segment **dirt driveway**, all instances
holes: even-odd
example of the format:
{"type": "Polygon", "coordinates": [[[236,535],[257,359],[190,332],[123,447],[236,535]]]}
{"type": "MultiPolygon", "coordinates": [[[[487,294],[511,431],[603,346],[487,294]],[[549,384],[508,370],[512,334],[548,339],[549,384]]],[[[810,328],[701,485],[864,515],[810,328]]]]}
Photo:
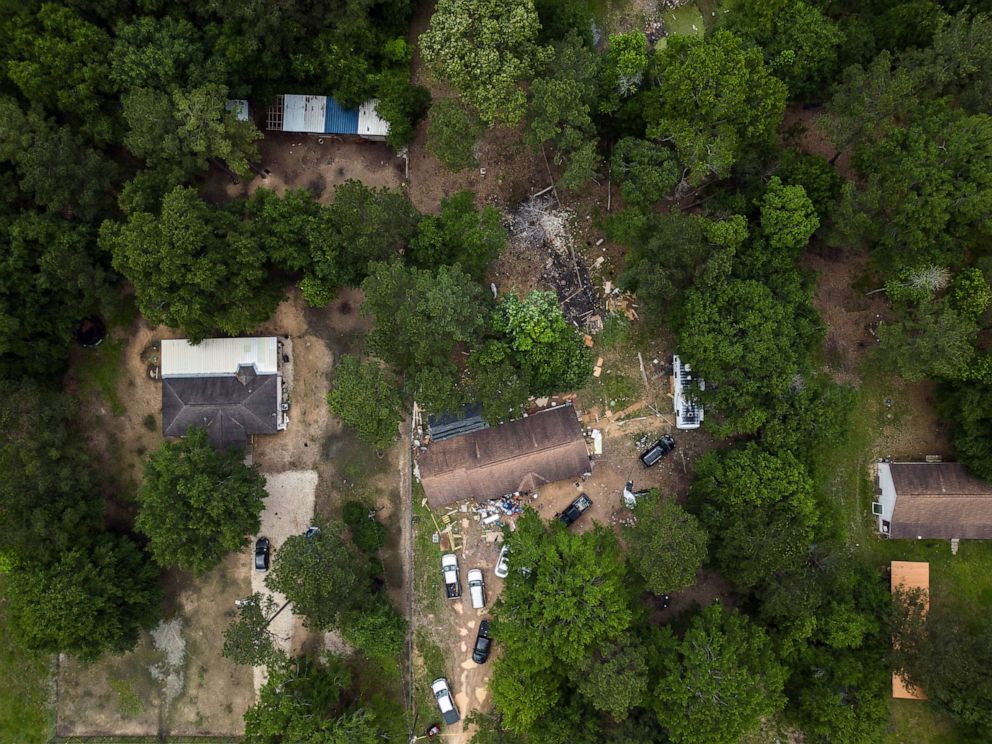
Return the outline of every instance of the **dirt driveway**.
{"type": "MultiPolygon", "coordinates": [[[[260,535],[265,535],[270,541],[272,550],[275,554],[288,537],[304,532],[312,521],[318,477],[316,470],[303,470],[266,474],[266,489],[268,493],[261,519],[260,535]]],[[[298,632],[306,632],[301,621],[293,614],[291,605],[280,611],[269,626],[278,648],[290,653],[294,637],[298,632]]],[[[251,573],[251,590],[271,597],[279,608],[287,602],[285,596],[268,590],[264,585],[265,573],[254,569],[251,573]]],[[[267,679],[266,667],[255,667],[253,677],[256,692],[261,689],[267,679]]],[[[245,554],[246,565],[252,565],[254,538],[245,554]]]]}

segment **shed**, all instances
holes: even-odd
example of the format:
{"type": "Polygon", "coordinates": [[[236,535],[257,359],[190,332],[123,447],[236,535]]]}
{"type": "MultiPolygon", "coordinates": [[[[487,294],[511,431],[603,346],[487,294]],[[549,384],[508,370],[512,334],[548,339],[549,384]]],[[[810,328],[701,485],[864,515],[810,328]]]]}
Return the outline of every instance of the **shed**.
{"type": "Polygon", "coordinates": [[[164,436],[183,436],[190,427],[204,427],[215,446],[224,448],[246,446],[252,434],[273,434],[285,428],[288,422],[283,403],[281,371],[279,367],[278,342],[275,337],[262,338],[207,339],[194,346],[186,340],[163,340],[161,345],[162,410],[164,436]]]}
{"type": "Polygon", "coordinates": [[[377,114],[377,100],[369,100],[356,109],[345,108],[332,98],[318,95],[287,94],[278,96],[274,105],[269,109],[267,117],[267,129],[277,131],[316,134],[355,135],[368,139],[377,140],[385,139],[389,132],[389,124],[377,114]]]}
{"type": "Polygon", "coordinates": [[[992,539],[992,485],[972,476],[962,464],[939,462],[882,462],[877,463],[876,501],[872,507],[881,533],[895,539],[992,539]]]}
{"type": "Polygon", "coordinates": [[[431,507],[439,507],[466,500],[484,501],[518,491],[532,492],[547,484],[580,476],[590,471],[591,465],[584,437],[574,409],[570,404],[536,413],[514,421],[431,444],[419,459],[418,466],[422,484],[431,507]]]}
{"type": "MultiPolygon", "coordinates": [[[[890,569],[890,588],[893,593],[898,589],[909,590],[919,589],[923,591],[925,596],[926,609],[929,609],[929,562],[892,561],[890,569]]],[[[900,670],[892,673],[892,697],[899,699],[927,700],[927,696],[922,689],[915,685],[900,670]]]]}

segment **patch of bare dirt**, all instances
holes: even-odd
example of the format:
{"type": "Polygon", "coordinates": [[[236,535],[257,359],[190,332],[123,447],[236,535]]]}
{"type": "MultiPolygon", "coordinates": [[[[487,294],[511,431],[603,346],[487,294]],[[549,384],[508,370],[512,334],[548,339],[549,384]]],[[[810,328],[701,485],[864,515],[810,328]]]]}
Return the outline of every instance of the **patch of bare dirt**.
{"type": "MultiPolygon", "coordinates": [[[[786,111],[779,131],[787,135],[795,131],[798,135],[793,140],[796,147],[803,152],[820,156],[830,161],[837,153],[837,149],[822,126],[821,119],[823,115],[823,108],[806,109],[801,107],[790,107],[786,111]]],[[[849,147],[834,161],[834,165],[840,175],[847,180],[855,180],[855,176],[851,163],[851,151],[849,147]]]]}
{"type": "Polygon", "coordinates": [[[218,203],[250,195],[260,188],[267,188],[281,195],[288,189],[308,189],[323,204],[332,202],[334,187],[351,179],[358,180],[371,187],[399,188],[404,179],[405,163],[385,143],[362,140],[358,141],[331,136],[317,137],[313,135],[267,131],[259,146],[261,168],[268,173],[264,176],[256,175],[249,180],[237,179],[217,169],[212,170],[201,190],[207,200],[218,203]]]}

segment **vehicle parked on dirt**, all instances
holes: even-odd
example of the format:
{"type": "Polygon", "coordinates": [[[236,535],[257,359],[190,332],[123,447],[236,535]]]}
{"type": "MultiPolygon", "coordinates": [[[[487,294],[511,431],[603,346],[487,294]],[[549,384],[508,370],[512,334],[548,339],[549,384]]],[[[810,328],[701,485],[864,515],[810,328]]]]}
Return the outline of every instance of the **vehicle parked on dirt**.
{"type": "Polygon", "coordinates": [[[441,561],[442,570],[447,599],[458,599],[461,595],[461,589],[459,577],[459,568],[456,554],[450,553],[442,556],[441,561]]]}
{"type": "Polygon", "coordinates": [[[489,620],[482,620],[480,624],[472,656],[473,661],[477,664],[482,664],[486,662],[490,654],[491,644],[491,638],[489,634],[489,620]]]}
{"type": "Polygon", "coordinates": [[[471,605],[473,609],[481,609],[485,607],[486,603],[485,587],[483,573],[481,569],[470,569],[467,575],[471,605]]]}
{"type": "Polygon", "coordinates": [[[644,467],[650,467],[656,464],[662,459],[675,449],[675,441],[670,435],[665,434],[646,451],[639,457],[644,467]]]}
{"type": "Polygon", "coordinates": [[[586,511],[594,504],[589,496],[583,492],[562,512],[556,515],[556,518],[567,527],[573,523],[586,511]]]}
{"type": "Polygon", "coordinates": [[[267,571],[269,567],[270,541],[263,536],[258,538],[255,545],[255,560],[254,558],[255,569],[259,571],[267,571]]]}
{"type": "Polygon", "coordinates": [[[496,566],[493,573],[499,578],[504,579],[508,576],[509,570],[508,557],[509,551],[509,546],[504,543],[499,554],[496,566]]]}
{"type": "Polygon", "coordinates": [[[437,678],[431,685],[431,689],[434,695],[443,718],[446,724],[451,725],[457,723],[460,719],[460,715],[452,696],[446,678],[437,678]]]}

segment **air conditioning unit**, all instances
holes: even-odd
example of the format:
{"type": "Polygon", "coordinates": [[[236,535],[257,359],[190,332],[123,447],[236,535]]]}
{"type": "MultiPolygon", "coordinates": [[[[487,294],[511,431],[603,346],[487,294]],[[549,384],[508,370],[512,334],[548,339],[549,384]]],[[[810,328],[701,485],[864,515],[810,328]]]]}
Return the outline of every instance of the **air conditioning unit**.
{"type": "Polygon", "coordinates": [[[881,503],[877,502],[873,502],[871,507],[872,509],[872,514],[876,516],[883,516],[883,507],[881,503]]]}

